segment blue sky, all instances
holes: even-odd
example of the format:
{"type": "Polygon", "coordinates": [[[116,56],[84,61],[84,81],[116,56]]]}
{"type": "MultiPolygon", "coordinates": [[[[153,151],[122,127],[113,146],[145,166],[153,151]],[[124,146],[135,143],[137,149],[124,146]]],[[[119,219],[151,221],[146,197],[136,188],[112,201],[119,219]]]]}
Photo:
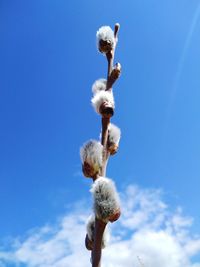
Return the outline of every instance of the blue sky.
{"type": "MultiPolygon", "coordinates": [[[[113,26],[118,21],[121,25],[115,60],[122,64],[122,75],[114,88],[116,111],[112,121],[121,128],[122,134],[119,153],[109,161],[107,175],[115,180],[118,189],[123,196],[129,187],[139,188],[136,192],[145,192],[145,196],[153,206],[154,202],[148,198],[149,191],[154,190],[156,196],[165,203],[172,214],[169,220],[174,216],[180,216],[190,230],[190,237],[200,235],[199,211],[198,204],[200,200],[199,190],[200,186],[200,125],[199,121],[200,113],[200,78],[199,74],[200,64],[200,1],[179,0],[109,1],[67,1],[61,0],[9,1],[1,0],[0,9],[0,165],[0,256],[14,250],[13,240],[20,239],[21,247],[35,229],[41,229],[48,224],[56,231],[53,226],[72,215],[76,215],[75,211],[84,208],[83,218],[90,213],[92,204],[89,192],[91,181],[82,177],[79,153],[79,148],[87,139],[99,137],[100,127],[100,119],[91,106],[91,86],[96,79],[106,77],[106,59],[97,51],[95,35],[101,25],[113,26]],[[161,190],[158,197],[156,191],[161,190]]],[[[12,265],[15,266],[20,262],[28,266],[43,266],[20,258],[12,265]]],[[[187,265],[199,267],[200,244],[194,258],[187,257],[193,262],[198,261],[198,265],[187,265]]],[[[145,267],[157,266],[155,262],[150,264],[147,258],[145,267]]],[[[125,226],[130,230],[123,220],[116,228],[125,226]]],[[[134,218],[132,205],[128,213],[134,218]]],[[[2,262],[8,260],[8,256],[2,256],[2,262]]],[[[148,210],[151,214],[155,219],[155,213],[148,210]]],[[[113,248],[121,243],[114,242],[113,248]]],[[[83,229],[82,221],[78,228],[83,229]]],[[[160,223],[159,231],[164,229],[160,223]]],[[[110,262],[114,262],[114,258],[109,258],[110,262]]],[[[158,207],[158,214],[163,214],[158,207]]],[[[17,249],[21,249],[18,242],[17,249]]],[[[46,263],[45,267],[51,266],[46,263]]]]}

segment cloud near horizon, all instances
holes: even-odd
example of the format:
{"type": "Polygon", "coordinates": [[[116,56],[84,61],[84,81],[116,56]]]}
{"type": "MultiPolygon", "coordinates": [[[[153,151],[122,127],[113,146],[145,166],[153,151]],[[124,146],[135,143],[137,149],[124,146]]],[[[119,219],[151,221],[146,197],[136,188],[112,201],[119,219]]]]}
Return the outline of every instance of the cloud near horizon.
{"type": "MultiPolygon", "coordinates": [[[[102,263],[102,267],[200,267],[200,262],[194,262],[194,257],[198,257],[200,252],[200,236],[198,232],[194,237],[192,230],[193,219],[189,217],[184,216],[180,206],[173,212],[162,199],[162,191],[154,189],[144,189],[134,185],[129,185],[121,196],[122,215],[119,221],[109,225],[111,232],[111,237],[108,246],[103,250],[102,263]]],[[[82,208],[76,207],[73,211],[58,219],[54,225],[48,225],[29,231],[26,237],[17,238],[13,238],[6,250],[0,245],[0,267],[10,266],[43,267],[88,267],[90,264],[90,253],[84,248],[85,228],[85,224],[89,214],[82,208]]]]}

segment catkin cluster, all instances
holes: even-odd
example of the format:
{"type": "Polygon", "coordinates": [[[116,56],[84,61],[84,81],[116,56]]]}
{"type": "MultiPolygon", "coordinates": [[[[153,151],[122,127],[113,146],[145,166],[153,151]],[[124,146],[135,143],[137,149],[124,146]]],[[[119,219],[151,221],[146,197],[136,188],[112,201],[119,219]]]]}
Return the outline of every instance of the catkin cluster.
{"type": "MultiPolygon", "coordinates": [[[[109,222],[113,222],[119,218],[120,214],[120,203],[115,184],[112,180],[102,175],[103,168],[110,155],[114,155],[118,150],[121,133],[120,129],[114,124],[110,123],[110,119],[114,114],[115,104],[112,87],[109,88],[108,84],[116,78],[112,75],[117,71],[118,79],[121,66],[118,62],[113,68],[107,79],[103,78],[96,80],[92,86],[92,97],[91,102],[93,107],[97,114],[104,118],[109,120],[107,131],[107,135],[106,144],[102,144],[101,140],[90,140],[84,144],[80,149],[80,154],[82,165],[82,170],[85,177],[93,178],[93,183],[90,190],[93,197],[93,213],[88,220],[86,229],[87,231],[85,243],[87,249],[92,250],[93,246],[95,229],[95,218],[107,224],[109,222]]],[[[117,37],[114,31],[108,26],[103,26],[98,30],[96,35],[97,41],[97,46],[99,51],[108,58],[108,55],[111,55],[115,49],[117,41],[117,37]]],[[[103,233],[102,244],[102,248],[106,247],[107,239],[107,230],[103,233]]],[[[120,27],[117,23],[115,27],[120,27]]],[[[102,134],[100,134],[100,139],[102,139],[102,134]]],[[[103,132],[103,125],[102,130],[103,132]]]]}

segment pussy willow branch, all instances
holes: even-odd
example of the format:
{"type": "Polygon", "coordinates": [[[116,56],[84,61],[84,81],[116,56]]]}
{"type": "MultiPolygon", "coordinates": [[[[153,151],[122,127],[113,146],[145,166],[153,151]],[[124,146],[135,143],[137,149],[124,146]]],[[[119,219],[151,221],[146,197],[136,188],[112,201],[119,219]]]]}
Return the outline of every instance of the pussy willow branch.
{"type": "MultiPolygon", "coordinates": [[[[107,223],[104,222],[96,218],[95,220],[94,241],[92,252],[92,267],[100,267],[101,265],[101,247],[103,235],[107,223]]],[[[108,118],[102,117],[102,132],[101,143],[103,146],[103,162],[101,171],[100,175],[102,176],[106,176],[106,170],[107,164],[110,154],[107,148],[108,134],[108,127],[110,122],[110,118],[108,118]]],[[[115,44],[113,50],[107,53],[106,56],[108,64],[107,79],[106,91],[107,90],[112,90],[112,85],[113,85],[115,81],[119,76],[113,79],[112,73],[113,67],[114,58],[115,50],[117,42],[117,36],[119,29],[119,24],[117,24],[116,23],[114,32],[115,40],[115,44]]],[[[95,180],[99,177],[94,178],[92,179],[95,180]]]]}

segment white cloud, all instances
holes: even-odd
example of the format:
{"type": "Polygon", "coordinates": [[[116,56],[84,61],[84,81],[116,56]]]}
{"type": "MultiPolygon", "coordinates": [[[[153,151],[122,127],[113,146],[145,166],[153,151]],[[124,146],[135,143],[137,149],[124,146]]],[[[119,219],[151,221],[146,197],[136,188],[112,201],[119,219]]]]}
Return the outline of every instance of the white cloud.
{"type": "MultiPolygon", "coordinates": [[[[162,191],[151,189],[142,189],[136,186],[129,186],[121,197],[122,207],[123,211],[121,219],[117,222],[111,225],[112,233],[112,237],[109,245],[103,252],[102,267],[184,267],[200,267],[200,262],[192,263],[192,257],[200,255],[200,237],[196,235],[194,238],[191,232],[192,219],[183,215],[181,208],[171,212],[169,207],[162,201],[162,191]]],[[[82,208],[77,210],[60,218],[55,225],[47,225],[38,229],[32,229],[26,238],[14,239],[9,250],[0,248],[0,267],[9,266],[10,262],[16,266],[39,267],[85,267],[90,265],[90,253],[84,248],[85,226],[88,214],[82,208]]]]}

